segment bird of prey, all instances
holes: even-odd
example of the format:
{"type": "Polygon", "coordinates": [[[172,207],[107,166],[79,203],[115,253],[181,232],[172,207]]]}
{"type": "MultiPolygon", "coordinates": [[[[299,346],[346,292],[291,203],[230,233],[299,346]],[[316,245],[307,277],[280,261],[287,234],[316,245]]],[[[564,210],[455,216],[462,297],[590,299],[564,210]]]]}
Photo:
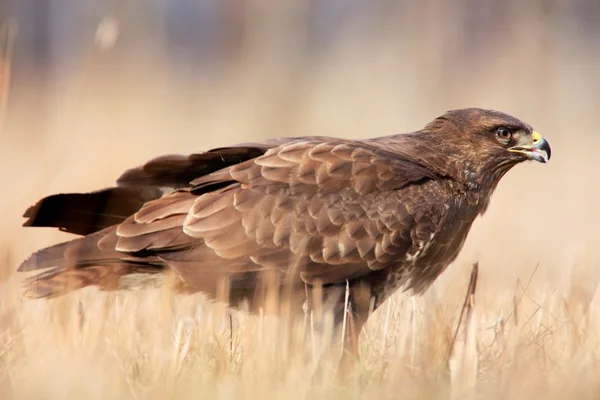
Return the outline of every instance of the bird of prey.
{"type": "Polygon", "coordinates": [[[332,306],[336,325],[351,317],[353,330],[346,336],[348,351],[356,354],[358,335],[369,314],[399,289],[420,293],[427,289],[458,255],[474,220],[488,209],[491,195],[506,172],[526,159],[547,163],[551,154],[549,143],[527,124],[499,111],[471,108],[447,112],[415,132],[358,140],[309,136],[234,145],[185,156],[165,155],[124,173],[113,187],[90,193],[58,194],[46,197],[25,212],[25,226],[55,227],[82,237],[38,251],[20,265],[19,271],[42,271],[24,282],[26,294],[35,298],[52,297],[93,284],[106,291],[119,289],[124,278],[137,274],[174,273],[179,291],[200,292],[235,307],[244,304],[252,310],[260,309],[269,296],[299,306],[315,306],[316,293],[332,306]]]}

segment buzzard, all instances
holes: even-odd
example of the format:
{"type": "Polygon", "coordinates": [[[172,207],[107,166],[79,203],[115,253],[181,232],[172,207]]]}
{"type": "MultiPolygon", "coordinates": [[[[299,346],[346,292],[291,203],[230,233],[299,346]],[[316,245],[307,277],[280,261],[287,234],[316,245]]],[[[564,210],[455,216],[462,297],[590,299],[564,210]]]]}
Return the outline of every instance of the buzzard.
{"type": "Polygon", "coordinates": [[[202,292],[233,307],[243,304],[255,311],[268,304],[291,304],[298,307],[331,304],[337,326],[347,317],[351,323],[346,345],[350,353],[356,353],[358,334],[369,314],[400,288],[421,294],[458,255],[474,220],[486,211],[492,194],[505,172],[527,159],[547,163],[551,154],[549,143],[524,122],[498,111],[473,108],[449,111],[416,132],[360,140],[320,137],[285,138],[219,148],[196,154],[163,156],[125,172],[117,181],[117,186],[90,193],[57,194],[44,198],[25,212],[25,226],[55,227],[82,237],[38,251],[19,266],[19,271],[44,271],[24,281],[25,293],[34,298],[52,297],[93,284],[104,290],[120,289],[125,278],[136,275],[174,272],[177,290],[188,292],[202,292]]]}

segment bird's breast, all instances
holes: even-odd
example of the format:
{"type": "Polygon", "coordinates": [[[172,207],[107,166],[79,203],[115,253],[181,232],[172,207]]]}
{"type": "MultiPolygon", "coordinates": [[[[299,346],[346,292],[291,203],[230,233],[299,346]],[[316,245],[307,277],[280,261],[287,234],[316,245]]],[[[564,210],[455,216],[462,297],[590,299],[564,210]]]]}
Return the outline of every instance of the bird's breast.
{"type": "Polygon", "coordinates": [[[431,229],[426,236],[423,233],[426,220],[418,221],[412,230],[413,242],[408,250],[389,270],[381,289],[377,303],[381,303],[398,290],[410,290],[416,294],[424,292],[458,256],[465,242],[472,224],[478,213],[478,208],[470,204],[466,198],[457,197],[434,203],[429,212],[439,217],[439,223],[431,225],[431,229]]]}

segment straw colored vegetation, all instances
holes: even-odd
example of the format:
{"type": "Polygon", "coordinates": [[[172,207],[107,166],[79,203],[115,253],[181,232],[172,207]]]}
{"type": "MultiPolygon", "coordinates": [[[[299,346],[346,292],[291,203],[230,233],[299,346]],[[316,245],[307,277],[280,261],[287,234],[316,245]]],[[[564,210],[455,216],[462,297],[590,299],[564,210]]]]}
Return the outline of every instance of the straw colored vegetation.
{"type": "Polygon", "coordinates": [[[0,368],[3,398],[77,399],[132,398],[156,399],[169,398],[354,398],[522,398],[526,396],[596,398],[599,389],[597,380],[599,319],[596,299],[584,298],[578,291],[563,299],[551,291],[531,293],[528,281],[519,281],[513,292],[498,293],[492,304],[475,304],[461,326],[452,352],[452,344],[461,304],[466,291],[466,279],[461,279],[455,294],[443,296],[431,293],[423,298],[396,297],[374,315],[363,333],[358,375],[342,384],[334,379],[335,357],[326,355],[320,359],[322,368],[316,369],[324,335],[311,329],[311,318],[288,325],[270,316],[249,316],[242,312],[230,312],[220,306],[207,304],[200,296],[176,297],[160,289],[145,289],[135,293],[101,294],[92,291],[51,302],[24,301],[14,292],[3,293],[0,368]]]}
{"type": "Polygon", "coordinates": [[[600,393],[600,300],[596,287],[599,256],[597,233],[600,222],[598,174],[599,57],[588,44],[546,22],[515,14],[509,28],[475,55],[455,46],[458,35],[452,27],[431,24],[427,30],[408,20],[372,40],[349,38],[328,49],[325,56],[300,66],[285,57],[265,61],[266,53],[238,60],[229,71],[203,70],[192,75],[175,69],[165,58],[136,48],[113,57],[105,49],[86,56],[67,71],[56,69],[50,85],[16,73],[5,110],[0,137],[2,180],[0,250],[0,399],[283,399],[580,398],[597,398],[600,393]],[[107,294],[90,288],[52,301],[22,299],[16,267],[34,250],[69,238],[60,232],[20,228],[22,211],[40,197],[55,192],[94,190],[111,184],[120,172],[159,154],[195,152],[233,143],[271,137],[311,134],[358,138],[418,129],[445,110],[469,106],[492,108],[511,113],[534,126],[552,144],[553,156],[551,163],[519,165],[502,180],[487,214],[476,222],[460,257],[423,297],[400,292],[375,312],[362,332],[357,376],[342,384],[333,379],[336,355],[321,351],[330,332],[313,329],[310,316],[292,323],[269,315],[251,315],[208,302],[201,295],[177,296],[159,287],[107,294]],[[459,322],[474,261],[479,261],[479,278],[459,322]],[[408,34],[417,30],[424,33],[418,40],[408,34]]]}

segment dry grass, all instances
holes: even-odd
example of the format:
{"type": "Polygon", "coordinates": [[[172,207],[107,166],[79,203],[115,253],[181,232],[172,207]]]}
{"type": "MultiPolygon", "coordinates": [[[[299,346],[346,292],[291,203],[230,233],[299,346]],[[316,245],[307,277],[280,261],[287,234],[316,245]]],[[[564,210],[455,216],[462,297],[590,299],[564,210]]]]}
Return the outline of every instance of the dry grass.
{"type": "MultiPolygon", "coordinates": [[[[142,398],[147,399],[180,398],[338,398],[345,396],[368,398],[521,398],[527,396],[559,398],[574,395],[579,398],[597,398],[598,383],[595,371],[599,360],[597,299],[560,298],[556,293],[532,292],[522,284],[502,302],[499,298],[493,308],[475,306],[467,329],[462,329],[451,355],[450,349],[459,307],[452,298],[436,296],[432,293],[417,299],[397,296],[374,315],[362,336],[360,376],[343,386],[333,380],[334,358],[328,357],[323,360],[325,367],[315,380],[313,354],[319,351],[308,323],[289,326],[272,317],[231,313],[217,305],[208,305],[200,296],[175,298],[160,290],[145,290],[135,293],[101,294],[92,291],[51,302],[24,301],[12,290],[2,293],[0,375],[3,398],[142,398]]],[[[456,294],[464,293],[465,283],[463,279],[456,294]]]]}
{"type": "MultiPolygon", "coordinates": [[[[192,76],[176,73],[160,54],[134,53],[121,58],[99,50],[74,67],[51,76],[51,85],[40,85],[35,76],[21,76],[11,91],[1,143],[3,227],[0,242],[0,399],[155,398],[363,398],[367,399],[482,398],[597,398],[600,388],[597,370],[600,360],[600,301],[597,290],[599,208],[597,111],[600,107],[599,54],[556,20],[537,19],[526,13],[514,16],[496,40],[475,55],[458,52],[459,24],[431,24],[425,29],[408,17],[376,36],[350,37],[329,49],[323,57],[298,67],[292,60],[248,56],[224,72],[205,71],[192,76]],[[53,192],[91,190],[111,184],[121,171],[158,154],[197,151],[226,144],[269,137],[309,134],[364,137],[417,129],[444,110],[469,106],[496,108],[522,117],[550,140],[554,155],[550,165],[525,164],[510,172],[499,187],[488,213],[476,223],[460,258],[422,298],[399,293],[373,315],[362,334],[360,376],[343,387],[331,379],[334,358],[326,357],[320,379],[313,379],[315,355],[319,353],[320,333],[312,331],[308,320],[289,325],[274,318],[230,311],[197,297],[178,297],[159,289],[105,294],[91,288],[51,302],[22,300],[18,290],[17,264],[35,249],[69,238],[65,234],[44,230],[21,229],[21,211],[38,198],[53,192]],[[468,325],[460,328],[453,353],[451,347],[473,261],[480,261],[478,286],[468,325]],[[417,39],[409,32],[422,32],[417,39]]],[[[422,17],[433,11],[424,7],[422,17]]]]}

